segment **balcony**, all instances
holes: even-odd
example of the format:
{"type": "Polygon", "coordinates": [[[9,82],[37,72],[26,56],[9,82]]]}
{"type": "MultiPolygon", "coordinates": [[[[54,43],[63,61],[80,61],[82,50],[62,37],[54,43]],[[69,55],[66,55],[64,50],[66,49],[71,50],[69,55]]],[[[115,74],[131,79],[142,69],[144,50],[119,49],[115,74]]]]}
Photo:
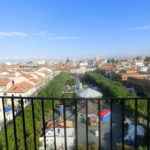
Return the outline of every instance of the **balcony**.
{"type": "Polygon", "coordinates": [[[17,149],[18,150],[27,149],[52,150],[50,149],[59,150],[69,150],[76,149],[74,150],[82,149],[91,150],[100,149],[109,150],[142,149],[150,149],[150,135],[149,131],[150,109],[150,98],[115,98],[95,99],[91,98],[86,99],[82,98],[63,98],[41,97],[13,97],[0,97],[1,100],[0,105],[0,113],[1,119],[0,144],[2,149],[11,150],[17,149]],[[145,106],[145,112],[141,111],[141,106],[145,106]]]}

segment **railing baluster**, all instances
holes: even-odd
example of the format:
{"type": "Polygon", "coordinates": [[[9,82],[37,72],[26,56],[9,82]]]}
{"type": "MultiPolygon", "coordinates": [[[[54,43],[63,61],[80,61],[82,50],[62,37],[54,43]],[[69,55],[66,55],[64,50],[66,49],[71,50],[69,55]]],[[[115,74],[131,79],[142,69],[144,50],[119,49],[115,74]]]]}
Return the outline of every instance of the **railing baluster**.
{"type": "Polygon", "coordinates": [[[44,141],[44,149],[46,150],[46,141],[45,128],[45,118],[44,105],[44,99],[41,99],[41,103],[42,111],[42,119],[43,127],[44,141]]]}
{"type": "Polygon", "coordinates": [[[110,149],[112,150],[113,148],[113,144],[112,139],[113,141],[112,132],[112,120],[113,122],[112,117],[112,112],[113,114],[112,110],[112,106],[113,100],[111,98],[110,103],[110,108],[111,112],[110,125],[110,149]]]}
{"type": "Polygon", "coordinates": [[[66,109],[65,98],[63,101],[63,105],[64,109],[63,109],[64,123],[64,139],[65,141],[64,140],[65,144],[65,150],[67,150],[67,138],[66,125],[66,109]]]}
{"type": "Polygon", "coordinates": [[[85,99],[86,105],[86,149],[89,150],[88,137],[88,101],[89,100],[85,99]]]}
{"type": "Polygon", "coordinates": [[[75,103],[75,138],[76,136],[75,143],[75,149],[78,150],[78,128],[77,130],[78,126],[78,106],[77,108],[78,102],[76,98],[75,103]]]}
{"type": "Polygon", "coordinates": [[[150,99],[148,99],[147,102],[147,150],[150,150],[150,136],[149,131],[150,133],[150,127],[149,129],[150,125],[150,99]]]}
{"type": "Polygon", "coordinates": [[[21,106],[22,114],[23,128],[24,142],[24,144],[25,150],[27,150],[26,136],[26,131],[25,124],[25,120],[24,107],[24,102],[22,97],[21,100],[21,106]]]}
{"type": "Polygon", "coordinates": [[[4,98],[2,96],[2,102],[3,110],[4,124],[5,137],[6,149],[7,150],[8,150],[8,141],[7,130],[7,126],[6,122],[7,124],[6,119],[5,109],[4,98]]]}
{"type": "Polygon", "coordinates": [[[122,150],[124,150],[124,123],[125,115],[124,112],[125,114],[124,110],[125,112],[124,108],[125,106],[124,101],[123,99],[121,103],[122,115],[122,150]]]}
{"type": "Polygon", "coordinates": [[[101,150],[101,117],[99,113],[101,112],[101,100],[99,98],[98,103],[98,115],[99,121],[98,125],[99,135],[99,150],[101,150]]]}
{"type": "Polygon", "coordinates": [[[33,98],[31,99],[32,113],[32,122],[33,126],[34,138],[34,149],[37,150],[36,139],[36,131],[35,120],[34,107],[33,98]]]}
{"type": "MultiPolygon", "coordinates": [[[[17,99],[21,100],[21,109],[22,113],[20,115],[22,118],[23,135],[24,139],[23,140],[24,148],[27,149],[28,147],[27,139],[26,134],[26,122],[25,117],[24,98],[26,97],[15,97],[13,96],[8,98],[11,100],[12,110],[12,115],[13,119],[12,121],[13,129],[14,145],[14,149],[18,150],[19,148],[19,144],[21,143],[16,139],[21,137],[17,137],[17,131],[19,131],[16,125],[18,121],[16,112],[15,101],[13,101],[17,99]]],[[[134,109],[133,116],[135,128],[134,133],[134,150],[138,149],[138,138],[137,133],[138,127],[137,129],[138,123],[138,116],[140,115],[138,111],[138,100],[141,100],[137,98],[132,98],[133,101],[134,99],[134,109]]],[[[125,105],[125,101],[126,99],[131,100],[128,98],[120,98],[121,102],[121,109],[122,121],[121,119],[122,126],[121,124],[122,130],[122,140],[121,138],[122,145],[121,149],[124,150],[125,148],[125,143],[124,139],[125,129],[124,123],[126,110],[125,105]]],[[[67,142],[67,116],[68,118],[66,102],[67,99],[62,99],[64,109],[63,110],[64,133],[64,149],[66,150],[68,149],[67,142]]],[[[115,119],[113,113],[114,106],[113,104],[114,98],[110,99],[110,104],[109,104],[111,112],[110,121],[110,149],[112,150],[115,145],[113,142],[113,119],[115,119]]],[[[3,131],[5,132],[5,149],[9,150],[9,144],[7,132],[7,123],[5,109],[5,101],[4,101],[6,97],[0,97],[2,100],[2,105],[4,121],[4,127],[3,131]]],[[[146,138],[147,136],[147,141],[145,140],[147,148],[147,150],[149,150],[150,149],[150,145],[149,141],[150,137],[149,129],[150,125],[150,99],[148,98],[146,99],[147,105],[147,121],[146,125],[147,129],[146,138]]],[[[35,105],[34,101],[34,97],[28,97],[28,99],[31,99],[32,117],[33,126],[34,138],[34,145],[33,149],[37,150],[37,139],[36,134],[35,114],[34,105],[35,105]]],[[[75,118],[75,149],[77,150],[78,148],[78,103],[77,99],[74,99],[75,105],[74,120],[75,118]]],[[[86,119],[85,125],[86,127],[86,149],[88,150],[89,148],[89,135],[88,131],[89,125],[88,127],[89,122],[88,115],[88,99],[83,99],[85,102],[85,109],[84,111],[86,119]]],[[[44,149],[46,150],[46,141],[45,128],[46,130],[45,121],[44,100],[48,98],[42,98],[38,100],[40,100],[42,115],[43,130],[44,138],[44,149]]],[[[53,118],[54,138],[54,149],[56,150],[56,134],[55,127],[56,129],[55,113],[55,109],[54,102],[55,98],[53,98],[52,101],[53,118]]],[[[99,148],[97,149],[101,149],[101,130],[101,119],[99,115],[99,120],[98,129],[99,137],[98,142],[99,148]]],[[[100,112],[101,110],[101,102],[99,98],[98,101],[98,109],[96,111],[100,112]]],[[[35,97],[36,101],[39,98],[35,97]]]]}
{"type": "Polygon", "coordinates": [[[15,149],[18,150],[17,136],[16,123],[15,115],[14,102],[14,97],[12,95],[11,101],[12,105],[12,109],[13,121],[14,131],[15,145],[15,149]]]}
{"type": "Polygon", "coordinates": [[[55,114],[54,103],[54,99],[52,99],[52,103],[53,117],[53,123],[54,137],[54,150],[56,150],[56,139],[55,126],[55,114]]]}
{"type": "Polygon", "coordinates": [[[135,150],[137,149],[137,119],[138,115],[137,110],[137,99],[135,99],[135,134],[134,132],[135,136],[134,134],[135,137],[134,142],[134,146],[135,150]]]}

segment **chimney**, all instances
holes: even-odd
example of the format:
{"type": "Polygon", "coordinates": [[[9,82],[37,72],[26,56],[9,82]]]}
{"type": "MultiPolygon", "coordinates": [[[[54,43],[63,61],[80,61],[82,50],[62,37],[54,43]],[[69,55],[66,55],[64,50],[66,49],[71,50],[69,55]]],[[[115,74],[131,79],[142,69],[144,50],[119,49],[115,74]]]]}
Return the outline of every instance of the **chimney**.
{"type": "Polygon", "coordinates": [[[12,81],[12,85],[14,86],[15,85],[15,81],[13,79],[12,81]]]}

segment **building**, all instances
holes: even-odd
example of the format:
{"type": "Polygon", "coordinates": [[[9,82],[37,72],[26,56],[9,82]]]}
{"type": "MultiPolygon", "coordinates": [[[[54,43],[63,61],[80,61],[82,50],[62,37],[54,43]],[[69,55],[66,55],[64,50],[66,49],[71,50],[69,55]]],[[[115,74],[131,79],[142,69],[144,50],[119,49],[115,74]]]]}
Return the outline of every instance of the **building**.
{"type": "MultiPolygon", "coordinates": [[[[36,66],[30,66],[26,67],[26,65],[12,65],[3,64],[5,65],[0,65],[0,96],[19,96],[26,97],[34,95],[44,86],[46,85],[48,81],[52,79],[54,76],[53,71],[47,67],[42,65],[43,66],[34,67],[36,66]]],[[[14,103],[16,112],[19,111],[20,104],[19,100],[15,100],[14,103]]],[[[7,109],[6,115],[6,119],[8,120],[12,120],[11,112],[10,109],[7,109]]],[[[5,100],[5,107],[8,108],[10,107],[11,109],[11,100],[7,98],[5,100]]],[[[3,121],[3,115],[2,110],[3,112],[2,106],[2,102],[0,102],[0,121],[4,122],[3,121]]],[[[25,107],[30,104],[30,101],[26,99],[24,99],[24,107],[25,107]]]]}
{"type": "Polygon", "coordinates": [[[122,73],[120,73],[121,80],[126,81],[124,80],[128,80],[128,78],[140,79],[143,80],[141,79],[146,79],[150,76],[147,74],[141,74],[136,70],[138,69],[128,69],[128,70],[122,73]]]}
{"type": "MultiPolygon", "coordinates": [[[[62,150],[66,149],[65,148],[65,141],[64,143],[65,136],[64,127],[64,123],[63,121],[61,122],[55,122],[55,127],[56,143],[57,149],[62,150]]],[[[75,129],[73,125],[73,122],[68,120],[66,120],[66,130],[67,148],[70,150],[72,150],[74,146],[75,134],[75,129]]],[[[54,125],[53,121],[48,121],[50,122],[47,122],[46,130],[45,131],[46,141],[46,145],[48,149],[53,149],[54,147],[54,128],[53,124],[54,125]]],[[[41,142],[41,147],[38,149],[43,150],[44,148],[44,138],[43,136],[39,138],[40,144],[41,142]]]]}
{"type": "Polygon", "coordinates": [[[144,65],[144,61],[142,60],[136,60],[135,63],[136,66],[139,67],[143,67],[144,65]]]}
{"type": "Polygon", "coordinates": [[[115,72],[116,68],[117,67],[113,64],[106,63],[106,64],[101,65],[103,66],[99,66],[99,69],[105,72],[106,73],[110,73],[115,72]]]}
{"type": "Polygon", "coordinates": [[[139,71],[145,73],[147,73],[149,71],[149,67],[147,66],[143,66],[139,68],[139,71]]]}
{"type": "Polygon", "coordinates": [[[1,78],[0,81],[0,92],[6,92],[7,88],[6,88],[8,83],[11,81],[7,78],[1,78]]]}

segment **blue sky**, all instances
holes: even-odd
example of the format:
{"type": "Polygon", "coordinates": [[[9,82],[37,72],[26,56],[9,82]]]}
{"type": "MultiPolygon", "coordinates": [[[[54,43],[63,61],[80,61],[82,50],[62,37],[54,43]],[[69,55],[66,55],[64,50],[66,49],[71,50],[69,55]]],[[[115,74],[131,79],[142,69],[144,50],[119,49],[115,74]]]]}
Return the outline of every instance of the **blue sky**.
{"type": "Polygon", "coordinates": [[[95,56],[107,56],[146,55],[150,54],[150,0],[12,0],[2,0],[0,6],[0,57],[5,58],[42,57],[53,57],[57,58],[64,57],[95,56]]]}

